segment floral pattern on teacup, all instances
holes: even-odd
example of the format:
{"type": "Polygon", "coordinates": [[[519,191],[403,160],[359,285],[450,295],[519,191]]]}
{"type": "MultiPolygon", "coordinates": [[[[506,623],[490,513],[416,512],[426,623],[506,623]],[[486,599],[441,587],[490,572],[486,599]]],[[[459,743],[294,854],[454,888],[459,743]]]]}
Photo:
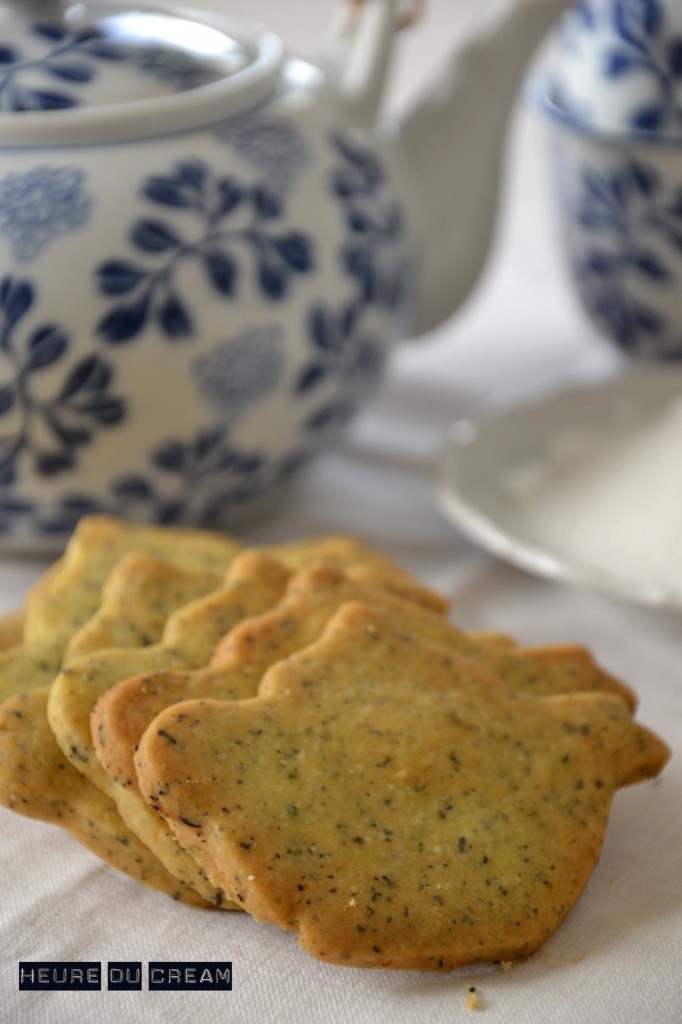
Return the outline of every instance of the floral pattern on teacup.
{"type": "Polygon", "coordinates": [[[682,358],[682,331],[665,314],[665,295],[672,290],[678,292],[682,286],[682,187],[669,189],[654,166],[640,160],[630,160],[606,174],[584,165],[580,173],[577,200],[570,206],[573,262],[577,281],[589,311],[595,320],[629,355],[676,359],[682,358]]]}
{"type": "Polygon", "coordinates": [[[605,56],[605,71],[612,78],[643,72],[655,88],[655,95],[652,101],[632,109],[629,122],[633,128],[651,131],[682,128],[682,107],[677,89],[682,79],[682,38],[669,35],[666,25],[666,10],[660,0],[614,0],[612,12],[617,41],[605,56]]]}
{"type": "Polygon", "coordinates": [[[613,129],[675,134],[682,130],[682,37],[671,23],[669,7],[664,0],[581,0],[565,18],[560,37],[566,64],[559,64],[555,92],[558,105],[578,120],[613,129]]]}

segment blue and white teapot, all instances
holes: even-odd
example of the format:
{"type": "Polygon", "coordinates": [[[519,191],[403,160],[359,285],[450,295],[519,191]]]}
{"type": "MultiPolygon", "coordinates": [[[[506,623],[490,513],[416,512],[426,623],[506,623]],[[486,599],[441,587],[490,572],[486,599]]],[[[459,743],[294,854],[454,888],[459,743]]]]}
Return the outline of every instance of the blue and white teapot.
{"type": "Polygon", "coordinates": [[[476,40],[443,69],[429,94],[415,104],[400,124],[377,118],[400,10],[397,0],[358,0],[341,12],[318,63],[291,56],[272,32],[213,14],[170,8],[127,9],[117,2],[16,1],[0,4],[0,541],[7,549],[59,547],[80,515],[97,510],[146,521],[220,527],[277,493],[312,455],[330,442],[372,391],[392,342],[427,330],[454,311],[478,275],[490,238],[504,122],[529,56],[567,0],[493,0],[476,40]]]}

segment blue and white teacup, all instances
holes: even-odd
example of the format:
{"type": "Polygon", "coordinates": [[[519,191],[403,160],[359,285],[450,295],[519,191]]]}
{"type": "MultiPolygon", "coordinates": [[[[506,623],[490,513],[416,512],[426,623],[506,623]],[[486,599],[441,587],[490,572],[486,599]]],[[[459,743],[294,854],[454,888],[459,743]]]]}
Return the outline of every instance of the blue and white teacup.
{"type": "Polygon", "coordinates": [[[604,132],[575,119],[558,105],[550,93],[544,93],[544,107],[551,115],[554,128],[552,137],[554,173],[561,219],[573,278],[588,314],[602,331],[628,356],[647,359],[682,360],[682,142],[648,134],[604,132]]]}
{"type": "Polygon", "coordinates": [[[682,4],[677,0],[581,0],[563,19],[556,37],[558,59],[553,72],[552,92],[558,105],[576,120],[595,128],[609,131],[654,133],[668,137],[682,137],[682,4]]]}

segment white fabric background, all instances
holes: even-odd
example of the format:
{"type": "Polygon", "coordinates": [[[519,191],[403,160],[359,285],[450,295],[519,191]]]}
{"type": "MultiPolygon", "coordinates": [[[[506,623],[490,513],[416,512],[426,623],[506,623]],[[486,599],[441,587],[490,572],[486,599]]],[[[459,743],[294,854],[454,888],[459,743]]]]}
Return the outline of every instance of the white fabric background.
{"type": "MultiPolygon", "coordinates": [[[[141,888],[104,865],[59,830],[0,811],[0,1023],[5,1024],[110,1024],[184,1024],[188,1021],[290,1024],[448,1024],[473,1018],[465,1006],[468,986],[475,983],[481,995],[480,1019],[488,1024],[630,1024],[681,1024],[682,1015],[682,677],[679,615],[647,611],[536,579],[500,563],[463,540],[440,516],[434,498],[433,463],[450,422],[501,393],[535,393],[578,372],[603,376],[617,364],[614,355],[583,318],[567,282],[550,204],[543,126],[532,111],[522,109],[516,119],[506,183],[504,211],[496,248],[480,287],[459,316],[426,341],[397,351],[384,389],[354,428],[343,449],[317,462],[285,508],[245,535],[251,541],[273,541],[316,532],[354,530],[408,564],[422,579],[453,597],[456,620],[468,628],[509,630],[524,642],[580,641],[590,646],[603,664],[630,682],[641,694],[640,718],[666,738],[676,753],[661,780],[618,793],[602,857],[584,896],[563,927],[533,959],[507,973],[497,969],[471,969],[444,976],[355,970],[321,965],[296,948],[295,937],[238,915],[194,911],[141,888]],[[234,961],[234,990],[230,993],[19,993],[19,960],[126,960],[226,960],[234,961]]],[[[433,56],[455,40],[483,0],[430,0],[430,16],[406,44],[393,94],[398,104],[425,75],[433,56]]],[[[270,21],[293,44],[310,51],[334,5],[331,0],[277,4],[263,0],[230,0],[229,7],[270,21]]],[[[46,563],[4,556],[0,561],[0,610],[14,608],[46,563]]]]}

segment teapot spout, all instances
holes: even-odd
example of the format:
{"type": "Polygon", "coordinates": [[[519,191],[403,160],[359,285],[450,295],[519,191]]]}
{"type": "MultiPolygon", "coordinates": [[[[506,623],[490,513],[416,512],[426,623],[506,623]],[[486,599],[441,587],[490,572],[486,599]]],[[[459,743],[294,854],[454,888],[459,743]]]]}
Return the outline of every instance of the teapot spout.
{"type": "Polygon", "coordinates": [[[485,12],[485,19],[474,39],[450,59],[425,96],[418,100],[407,113],[400,127],[401,146],[414,189],[412,216],[419,242],[418,299],[415,334],[426,333],[449,317],[471,290],[484,264],[495,224],[500,167],[505,143],[505,126],[532,54],[559,15],[570,6],[571,0],[495,0],[485,12]]]}

